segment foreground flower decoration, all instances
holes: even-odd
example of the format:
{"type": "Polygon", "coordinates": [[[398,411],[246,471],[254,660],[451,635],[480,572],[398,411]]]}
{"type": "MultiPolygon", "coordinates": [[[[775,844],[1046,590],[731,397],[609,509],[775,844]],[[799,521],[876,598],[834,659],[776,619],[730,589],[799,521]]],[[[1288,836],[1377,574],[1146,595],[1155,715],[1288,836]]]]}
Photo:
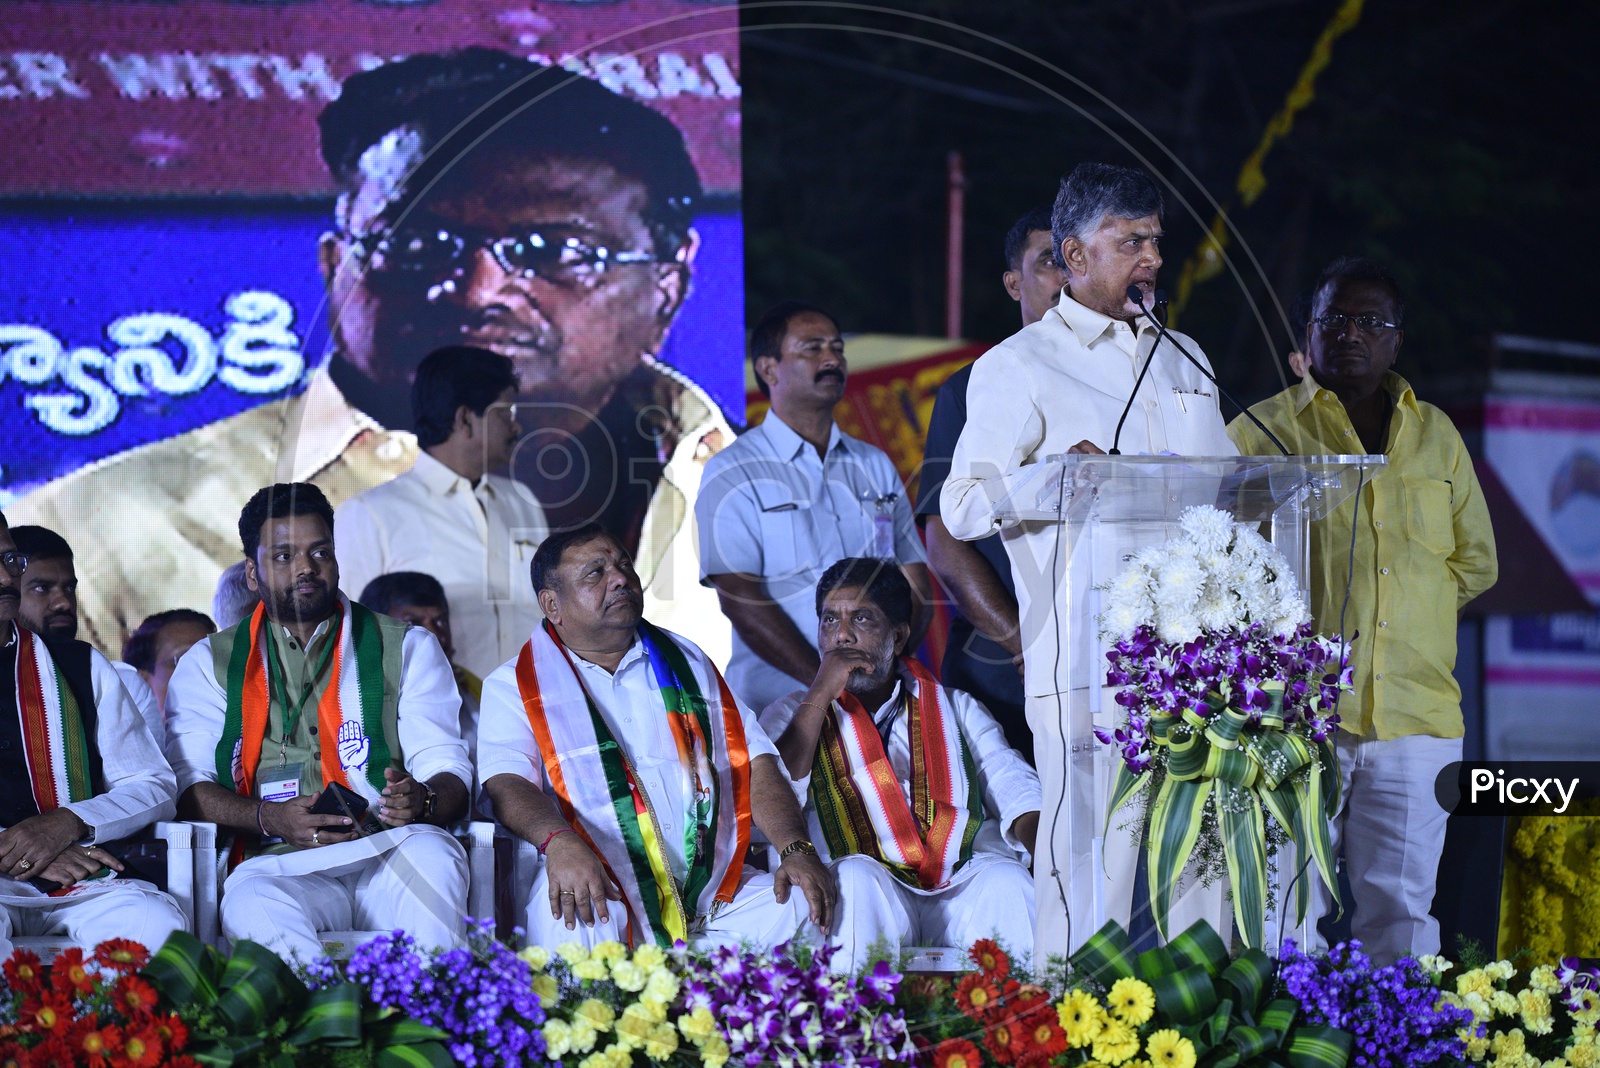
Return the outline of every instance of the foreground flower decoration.
{"type": "MultiPolygon", "coordinates": [[[[1338,726],[1337,697],[1350,686],[1348,651],[1340,641],[1313,635],[1307,605],[1285,559],[1259,535],[1216,508],[1196,507],[1182,513],[1178,537],[1135,554],[1122,573],[1105,588],[1101,636],[1112,641],[1106,680],[1127,716],[1115,730],[1095,730],[1100,743],[1117,748],[1122,758],[1107,817],[1140,796],[1149,804],[1135,835],[1146,835],[1151,908],[1164,935],[1173,891],[1198,844],[1226,859],[1236,923],[1247,945],[1261,945],[1267,892],[1268,821],[1315,859],[1319,875],[1337,899],[1328,823],[1338,807],[1339,767],[1329,738],[1338,726]]],[[[1303,922],[1309,904],[1310,879],[1295,880],[1298,922],[1303,922]]]]}

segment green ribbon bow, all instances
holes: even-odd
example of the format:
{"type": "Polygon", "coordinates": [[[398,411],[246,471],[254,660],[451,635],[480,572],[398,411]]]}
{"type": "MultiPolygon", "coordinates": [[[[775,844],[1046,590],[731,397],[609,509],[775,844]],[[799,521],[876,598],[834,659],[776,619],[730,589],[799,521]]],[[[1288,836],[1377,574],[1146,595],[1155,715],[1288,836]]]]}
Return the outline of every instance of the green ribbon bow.
{"type": "Polygon", "coordinates": [[[1276,971],[1275,962],[1258,948],[1250,948],[1233,961],[1219,935],[1201,920],[1167,944],[1135,956],[1124,928],[1111,920],[1070,958],[1074,972],[1107,988],[1124,976],[1141,979],[1154,990],[1157,1016],[1194,1044],[1199,1068],[1346,1068],[1353,1037],[1347,1032],[1330,1026],[1294,1022],[1300,1010],[1293,998],[1268,999],[1276,971]]]}
{"type": "Polygon", "coordinates": [[[173,933],[141,973],[190,1027],[190,1040],[185,1052],[210,1068],[292,1068],[312,1047],[347,1048],[366,1046],[377,1068],[450,1068],[454,1063],[446,1045],[449,1035],[367,1001],[360,983],[347,982],[310,991],[277,954],[251,941],[238,941],[227,959],[185,931],[173,933]]]}
{"type": "MultiPolygon", "coordinates": [[[[1267,891],[1266,812],[1270,812],[1298,847],[1308,850],[1325,885],[1339,903],[1328,824],[1339,808],[1338,758],[1331,743],[1311,741],[1284,728],[1282,683],[1267,683],[1271,704],[1256,724],[1214,692],[1208,696],[1209,717],[1186,708],[1182,714],[1158,713],[1152,717],[1150,730],[1156,745],[1169,749],[1165,771],[1148,814],[1146,849],[1151,911],[1160,932],[1166,935],[1172,895],[1201,833],[1206,803],[1213,803],[1232,890],[1234,918],[1246,946],[1262,944],[1267,891]]],[[[1153,769],[1136,775],[1120,764],[1106,821],[1158,773],[1153,769]]],[[[1296,925],[1303,923],[1309,906],[1310,878],[1296,878],[1296,925]]]]}

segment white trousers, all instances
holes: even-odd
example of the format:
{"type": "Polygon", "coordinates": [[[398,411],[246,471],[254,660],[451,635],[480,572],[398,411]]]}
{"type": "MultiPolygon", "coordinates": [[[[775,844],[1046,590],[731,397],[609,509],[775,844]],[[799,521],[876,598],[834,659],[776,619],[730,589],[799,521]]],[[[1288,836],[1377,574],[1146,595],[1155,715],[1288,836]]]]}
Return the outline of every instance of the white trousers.
{"type": "Polygon", "coordinates": [[[468,861],[461,844],[439,828],[423,827],[374,857],[365,846],[371,838],[287,855],[257,857],[240,864],[224,885],[220,909],[223,934],[232,941],[247,939],[269,947],[288,960],[310,961],[324,955],[318,932],[351,930],[406,931],[422,949],[452,947],[459,943],[468,894],[468,861]],[[320,855],[328,861],[316,871],[293,870],[320,855]],[[352,859],[342,862],[338,850],[350,852],[352,859]]]}
{"type": "Polygon", "coordinates": [[[841,888],[833,939],[843,947],[834,960],[840,970],[859,971],[875,953],[887,952],[892,963],[903,945],[949,946],[964,950],[980,938],[993,938],[1022,961],[1032,957],[1035,915],[1033,878],[1022,863],[992,854],[974,856],[950,887],[934,892],[918,892],[897,879],[876,859],[860,855],[844,857],[833,864],[841,888]]]}
{"type": "MultiPolygon", "coordinates": [[[[1135,910],[1147,915],[1149,900],[1133,901],[1139,847],[1133,809],[1124,808],[1107,823],[1106,807],[1118,757],[1088,735],[1089,717],[1086,690],[1058,695],[1028,696],[1026,702],[1028,721],[1033,733],[1043,801],[1033,863],[1037,914],[1033,956],[1035,972],[1042,975],[1051,956],[1067,957],[1111,919],[1128,928],[1135,910]],[[1064,727],[1075,718],[1088,743],[1073,755],[1072,786],[1067,790],[1067,752],[1064,727]],[[1108,770],[1097,785],[1094,768],[1097,760],[1108,770]]],[[[1232,923],[1225,878],[1203,887],[1193,876],[1182,879],[1172,897],[1166,931],[1170,938],[1203,918],[1226,939],[1232,923]]]]}
{"type": "MultiPolygon", "coordinates": [[[[1342,730],[1336,739],[1342,779],[1341,809],[1332,824],[1331,839],[1335,856],[1341,849],[1353,894],[1352,934],[1380,967],[1408,954],[1437,954],[1440,949],[1439,923],[1430,915],[1448,816],[1435,799],[1435,779],[1444,766],[1462,759],[1463,740],[1417,735],[1388,740],[1360,739],[1342,730]]],[[[1317,878],[1313,915],[1327,913],[1331,907],[1331,897],[1317,878]]]]}
{"type": "Polygon", "coordinates": [[[173,899],[147,882],[136,880],[114,880],[104,886],[62,898],[40,897],[40,904],[0,904],[0,959],[9,958],[13,950],[12,937],[66,937],[87,950],[112,938],[126,938],[145,946],[153,955],[172,932],[188,927],[182,911],[173,899]]]}
{"type": "MultiPolygon", "coordinates": [[[[696,950],[720,945],[747,946],[763,952],[794,938],[817,933],[809,924],[809,905],[801,889],[792,886],[788,901],[779,904],[773,893],[773,876],[747,867],[733,900],[715,912],[704,931],[691,940],[696,950]]],[[[552,916],[549,901],[548,869],[542,864],[532,886],[526,909],[526,936],[529,943],[552,949],[571,941],[590,948],[604,941],[626,942],[627,912],[622,902],[608,902],[608,919],[588,927],[578,918],[570,931],[563,920],[552,916]]]]}

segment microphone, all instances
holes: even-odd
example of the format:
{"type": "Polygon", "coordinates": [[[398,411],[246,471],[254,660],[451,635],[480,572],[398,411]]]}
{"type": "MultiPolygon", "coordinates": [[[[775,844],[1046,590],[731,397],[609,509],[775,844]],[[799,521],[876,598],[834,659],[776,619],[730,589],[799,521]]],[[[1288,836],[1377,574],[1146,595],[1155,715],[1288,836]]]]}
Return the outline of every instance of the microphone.
{"type": "MultiPolygon", "coordinates": [[[[1286,456],[1293,455],[1283,444],[1256,416],[1223,388],[1217,378],[1205,366],[1170,335],[1165,324],[1157,318],[1145,305],[1142,290],[1136,285],[1130,285],[1126,292],[1128,299],[1139,307],[1141,313],[1158,327],[1158,336],[1151,350],[1152,358],[1163,337],[1170,340],[1175,348],[1218,389],[1220,395],[1232,403],[1286,456]]],[[[1165,293],[1158,290],[1155,294],[1155,303],[1158,308],[1166,305],[1165,293]]],[[[1126,408],[1122,416],[1126,418],[1127,412],[1126,408]]],[[[1146,369],[1150,365],[1147,358],[1146,369]]],[[[1129,407],[1133,401],[1130,396],[1129,407]]]]}
{"type": "MultiPolygon", "coordinates": [[[[1157,340],[1151,348],[1142,367],[1116,426],[1113,443],[1108,455],[1121,455],[1118,447],[1123,426],[1150,366],[1160,341],[1159,334],[1157,340]]],[[[1143,310],[1143,293],[1137,285],[1130,285],[1126,291],[1128,299],[1138,304],[1143,310]]]]}

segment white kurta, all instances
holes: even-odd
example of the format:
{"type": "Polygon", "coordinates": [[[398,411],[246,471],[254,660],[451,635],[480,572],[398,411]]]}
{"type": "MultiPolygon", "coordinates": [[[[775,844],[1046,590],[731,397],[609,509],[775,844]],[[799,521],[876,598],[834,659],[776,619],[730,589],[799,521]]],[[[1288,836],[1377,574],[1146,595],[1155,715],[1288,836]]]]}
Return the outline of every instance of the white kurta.
{"type": "Polygon", "coordinates": [[[120,661],[110,661],[149,729],[158,749],[165,750],[165,728],[164,713],[151,688],[135,666],[120,661]]]}
{"type": "MultiPolygon", "coordinates": [[[[760,578],[763,591],[792,620],[800,634],[814,645],[817,629],[814,587],[828,567],[845,557],[891,558],[901,565],[926,563],[926,556],[902,482],[892,460],[881,449],[847,435],[834,425],[824,457],[771,411],[762,423],[745,433],[709,461],[696,505],[702,581],[725,574],[747,574],[760,578]]],[[[735,630],[727,677],[732,691],[754,708],[763,708],[810,680],[796,680],[762,659],[735,630]]]]}
{"type": "MultiPolygon", "coordinates": [[[[636,772],[638,786],[650,797],[673,874],[681,881],[687,874],[684,834],[688,803],[693,795],[693,782],[679,761],[676,743],[668,724],[664,700],[652,674],[642,642],[636,639],[613,673],[574,654],[578,676],[599,713],[636,772]]],[[[483,684],[478,733],[478,769],[483,783],[501,774],[512,774],[532,782],[554,800],[555,796],[518,687],[514,657],[491,673],[483,684]]],[[[803,895],[797,891],[781,906],[772,897],[770,876],[747,869],[734,900],[714,916],[698,942],[736,944],[745,939],[768,948],[795,935],[808,916],[803,895]]],[[[527,931],[530,942],[551,946],[574,939],[590,944],[621,936],[627,917],[622,907],[612,908],[610,923],[569,931],[551,916],[546,875],[541,869],[527,902],[527,931]]],[[[707,701],[718,701],[719,688],[714,666],[699,647],[674,634],[707,701]]],[[[753,713],[735,698],[750,760],[778,753],[753,713]]]]}
{"type": "MultiPolygon", "coordinates": [[[[64,805],[93,829],[93,843],[106,843],[129,837],[158,821],[173,819],[177,792],[174,775],[113,664],[97,651],[90,651],[90,672],[96,705],[96,735],[106,791],[90,799],[64,805]]],[[[115,878],[80,884],[65,897],[47,897],[29,883],[0,876],[0,959],[11,954],[10,936],[65,935],[88,947],[111,937],[129,937],[155,950],[171,932],[184,926],[184,915],[172,899],[142,880],[115,878]]]]}
{"type": "MultiPolygon", "coordinates": [[[[1060,722],[1062,715],[1086,714],[1094,624],[1085,607],[1075,607],[1069,620],[1073,636],[1070,649],[1061,641],[1052,576],[1060,541],[1055,523],[1031,522],[1001,526],[993,506],[1008,495],[1018,471],[1087,439],[1106,451],[1111,448],[1117,423],[1158,332],[1144,319],[1137,329],[1084,307],[1064,292],[1058,305],[1037,322],[986,352],[974,365],[968,389],[968,420],[957,445],[940,500],[940,513],[952,536],[974,541],[999,530],[1013,567],[1023,639],[1028,720],[1034,734],[1045,802],[1039,832],[1039,851],[1046,856],[1056,830],[1053,812],[1058,803],[1095,804],[1088,796],[1063,799],[1066,755],[1060,722]]],[[[1155,354],[1123,428],[1119,449],[1124,454],[1237,455],[1221,415],[1216,387],[1165,340],[1155,354]]],[[[1099,925],[1082,921],[1072,928],[1048,863],[1035,864],[1039,913],[1036,940],[1036,962],[1068,951],[1068,938],[1079,944],[1099,925]]],[[[1115,827],[1107,836],[1110,914],[1126,919],[1134,872],[1124,830],[1115,827]]],[[[1171,336],[1209,368],[1202,349],[1188,336],[1172,331],[1171,336]]],[[[1073,871],[1071,880],[1090,879],[1089,872],[1073,871]]],[[[1186,912],[1174,908],[1175,930],[1186,912]]]]}
{"type": "MultiPolygon", "coordinates": [[[[310,959],[322,953],[317,931],[335,929],[404,929],[423,946],[448,946],[457,941],[468,894],[465,850],[444,830],[430,825],[413,824],[364,839],[285,854],[259,856],[241,863],[224,883],[221,910],[223,931],[230,939],[249,938],[288,956],[310,959]]],[[[409,776],[424,782],[448,772],[469,788],[473,780],[469,756],[461,736],[460,700],[453,671],[436,639],[428,631],[413,626],[405,630],[397,724],[402,761],[409,776]]],[[[209,637],[194,645],[180,660],[167,689],[168,749],[180,793],[197,783],[218,781],[215,749],[223,733],[227,703],[224,680],[216,679],[209,637]]],[[[361,793],[371,793],[370,785],[361,779],[350,784],[361,793]]]]}
{"type": "Polygon", "coordinates": [[[410,471],[345,501],[336,511],[336,550],[341,572],[341,587],[348,597],[357,601],[368,582],[384,573],[415,570],[437,578],[447,594],[456,659],[480,678],[515,653],[542,615],[531,587],[528,565],[549,528],[543,509],[529,489],[510,478],[487,474],[474,485],[423,451],[410,471]]]}
{"type": "MultiPolygon", "coordinates": [[[[1017,817],[1041,809],[1041,783],[1034,769],[1007,743],[1002,729],[982,703],[967,693],[944,686],[944,696],[975,764],[985,810],[968,862],[955,872],[946,886],[931,890],[916,889],[895,878],[873,857],[850,858],[853,894],[841,897],[837,935],[853,968],[863,966],[880,940],[896,953],[902,944],[966,947],[981,937],[997,937],[1014,952],[1029,956],[1033,945],[1034,901],[1032,878],[1023,859],[1027,849],[1010,831],[1017,817]]],[[[890,699],[873,713],[891,767],[908,802],[911,796],[911,746],[901,687],[917,685],[903,669],[890,699]]],[[[760,715],[770,736],[779,738],[796,716],[803,691],[778,700],[760,715]]],[[[806,812],[813,841],[826,860],[845,860],[830,857],[814,805],[807,799],[806,812]]],[[[795,780],[796,789],[809,798],[810,775],[795,780]]]]}

